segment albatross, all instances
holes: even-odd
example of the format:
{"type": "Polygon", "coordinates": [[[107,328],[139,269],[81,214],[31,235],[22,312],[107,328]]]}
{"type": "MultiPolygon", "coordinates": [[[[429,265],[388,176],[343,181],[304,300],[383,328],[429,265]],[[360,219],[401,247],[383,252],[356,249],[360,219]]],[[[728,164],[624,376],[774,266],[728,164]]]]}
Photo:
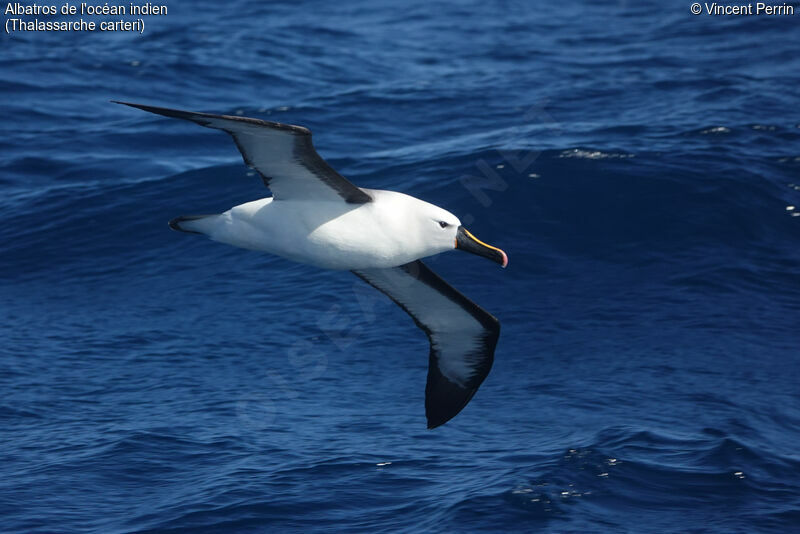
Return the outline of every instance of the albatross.
{"type": "Polygon", "coordinates": [[[238,205],[221,214],[180,216],[170,221],[168,226],[177,231],[206,235],[212,240],[247,249],[270,253],[298,262],[329,269],[348,270],[390,298],[409,315],[429,339],[430,347],[425,402],[428,429],[445,424],[466,406],[490,371],[501,326],[497,319],[444,281],[419,259],[456,249],[482,256],[507,267],[507,253],[474,237],[451,212],[403,193],[358,187],[339,174],[316,152],[308,128],[251,118],[185,111],[124,102],[114,102],[168,117],[186,120],[231,134],[247,166],[257,171],[273,196],[238,205]]]}

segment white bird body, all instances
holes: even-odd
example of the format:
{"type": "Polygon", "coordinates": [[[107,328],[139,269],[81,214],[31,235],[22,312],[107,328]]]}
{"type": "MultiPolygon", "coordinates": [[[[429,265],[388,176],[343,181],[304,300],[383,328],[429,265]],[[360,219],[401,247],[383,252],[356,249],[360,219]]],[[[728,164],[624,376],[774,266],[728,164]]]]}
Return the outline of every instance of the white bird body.
{"type": "Polygon", "coordinates": [[[399,192],[364,189],[374,198],[373,202],[361,204],[348,204],[338,201],[291,200],[274,201],[271,196],[236,206],[221,214],[180,222],[181,229],[205,234],[215,241],[243,248],[271,253],[291,260],[327,269],[352,270],[395,267],[418,259],[454,249],[457,228],[461,225],[459,219],[442,208],[399,192]],[[436,228],[437,221],[447,221],[448,228],[436,228]],[[431,234],[430,226],[439,231],[431,234]]]}
{"type": "Polygon", "coordinates": [[[317,154],[311,142],[311,132],[306,128],[249,118],[191,112],[134,104],[126,104],[157,114],[187,120],[226,132],[232,136],[246,163],[257,171],[274,196],[238,205],[221,214],[177,217],[168,223],[174,230],[204,234],[216,241],[243,248],[270,253],[295,261],[329,269],[349,270],[390,298],[412,317],[429,338],[430,346],[425,408],[429,429],[443,424],[460,412],[473,396],[491,368],[500,331],[499,321],[431,271],[420,259],[456,248],[488,258],[506,267],[508,259],[503,251],[480,241],[467,231],[453,214],[437,206],[398,192],[359,188],[340,175],[317,154]]]}

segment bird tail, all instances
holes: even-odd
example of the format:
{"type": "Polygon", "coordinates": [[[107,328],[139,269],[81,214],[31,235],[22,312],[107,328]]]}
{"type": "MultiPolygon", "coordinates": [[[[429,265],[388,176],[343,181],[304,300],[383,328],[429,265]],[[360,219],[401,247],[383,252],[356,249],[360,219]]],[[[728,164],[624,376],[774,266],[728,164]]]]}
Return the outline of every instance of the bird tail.
{"type": "Polygon", "coordinates": [[[211,215],[186,215],[177,217],[169,221],[169,226],[174,230],[188,233],[207,234],[209,219],[218,215],[213,214],[211,215]]]}

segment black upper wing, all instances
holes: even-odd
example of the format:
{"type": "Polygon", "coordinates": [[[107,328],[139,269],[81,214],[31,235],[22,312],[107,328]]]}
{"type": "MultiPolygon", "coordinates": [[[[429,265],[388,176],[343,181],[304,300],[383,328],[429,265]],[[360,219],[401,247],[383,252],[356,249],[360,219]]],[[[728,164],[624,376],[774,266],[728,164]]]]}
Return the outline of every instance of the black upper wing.
{"type": "Polygon", "coordinates": [[[349,203],[366,203],[372,200],[370,196],[338,173],[321,158],[313,146],[310,131],[303,127],[251,118],[184,111],[122,102],[116,102],[165,116],[188,120],[207,127],[223,130],[232,136],[247,165],[258,171],[276,199],[312,199],[343,200],[349,203]]]}

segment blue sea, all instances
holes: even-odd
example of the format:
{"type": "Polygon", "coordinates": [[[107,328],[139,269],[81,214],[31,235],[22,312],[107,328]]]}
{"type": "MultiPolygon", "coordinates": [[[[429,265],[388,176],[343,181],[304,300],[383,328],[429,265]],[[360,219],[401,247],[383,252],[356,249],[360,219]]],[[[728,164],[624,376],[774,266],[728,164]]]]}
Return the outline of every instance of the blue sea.
{"type": "Polygon", "coordinates": [[[0,75],[0,531],[25,533],[452,532],[800,533],[800,3],[794,16],[694,16],[688,2],[582,0],[574,2],[275,2],[169,2],[167,15],[144,17],[144,32],[3,33],[0,75]],[[182,214],[219,212],[269,194],[224,133],[110,103],[111,99],[278,121],[310,127],[319,153],[356,185],[405,192],[451,210],[479,238],[508,252],[509,268],[457,251],[431,258],[427,264],[503,323],[493,369],[469,405],[445,426],[427,431],[423,404],[429,343],[405,313],[350,273],[322,270],[169,230],[167,220],[182,214]]]}

